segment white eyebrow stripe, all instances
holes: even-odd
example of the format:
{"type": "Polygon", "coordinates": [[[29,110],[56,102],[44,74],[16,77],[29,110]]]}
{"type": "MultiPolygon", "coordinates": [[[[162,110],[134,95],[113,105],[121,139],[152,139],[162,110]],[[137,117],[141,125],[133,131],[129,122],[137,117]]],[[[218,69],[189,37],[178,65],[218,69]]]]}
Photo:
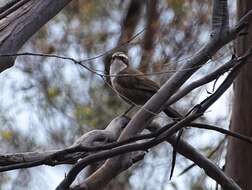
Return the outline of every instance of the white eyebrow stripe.
{"type": "Polygon", "coordinates": [[[128,56],[121,52],[116,52],[118,53],[114,53],[112,56],[112,58],[118,57],[122,57],[123,58],[128,59],[128,56]]]}
{"type": "Polygon", "coordinates": [[[128,55],[127,57],[125,54],[121,54],[116,57],[122,57],[126,59],[128,59],[128,55]]]}

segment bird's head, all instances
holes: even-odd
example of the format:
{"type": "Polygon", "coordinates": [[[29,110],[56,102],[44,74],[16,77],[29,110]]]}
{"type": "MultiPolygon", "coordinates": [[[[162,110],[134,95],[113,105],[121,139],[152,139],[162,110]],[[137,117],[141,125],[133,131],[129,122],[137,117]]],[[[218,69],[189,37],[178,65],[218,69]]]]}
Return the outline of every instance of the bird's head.
{"type": "Polygon", "coordinates": [[[112,55],[111,60],[112,61],[116,59],[119,59],[120,60],[125,64],[128,66],[129,62],[129,58],[128,57],[125,53],[121,52],[116,52],[112,55]]]}

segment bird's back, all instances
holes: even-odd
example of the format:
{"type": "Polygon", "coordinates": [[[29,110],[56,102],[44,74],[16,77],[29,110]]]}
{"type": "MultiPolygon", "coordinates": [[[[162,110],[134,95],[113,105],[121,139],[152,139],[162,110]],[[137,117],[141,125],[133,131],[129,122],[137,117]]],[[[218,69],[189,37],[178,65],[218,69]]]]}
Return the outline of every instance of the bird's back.
{"type": "Polygon", "coordinates": [[[130,103],[129,99],[130,100],[136,104],[141,105],[142,105],[156,93],[159,88],[159,87],[156,83],[145,76],[140,72],[131,68],[127,67],[118,73],[119,76],[115,77],[113,81],[112,79],[112,84],[116,91],[118,92],[119,96],[125,100],[130,103]],[[123,76],[123,75],[127,75],[128,76],[123,76]]]}

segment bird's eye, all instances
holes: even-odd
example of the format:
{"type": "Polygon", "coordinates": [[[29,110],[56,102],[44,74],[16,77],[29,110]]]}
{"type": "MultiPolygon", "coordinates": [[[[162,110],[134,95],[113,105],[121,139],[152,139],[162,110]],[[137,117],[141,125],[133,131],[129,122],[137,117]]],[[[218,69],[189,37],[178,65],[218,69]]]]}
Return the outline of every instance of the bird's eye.
{"type": "Polygon", "coordinates": [[[128,59],[124,57],[121,58],[124,63],[127,64],[128,64],[128,59]]]}

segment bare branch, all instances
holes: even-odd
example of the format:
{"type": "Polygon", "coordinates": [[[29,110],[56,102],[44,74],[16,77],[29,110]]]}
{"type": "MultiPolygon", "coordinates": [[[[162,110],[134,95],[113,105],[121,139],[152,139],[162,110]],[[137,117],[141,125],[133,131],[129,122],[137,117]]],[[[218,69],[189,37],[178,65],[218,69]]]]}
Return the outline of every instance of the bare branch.
{"type": "MultiPolygon", "coordinates": [[[[207,156],[208,159],[209,157],[209,159],[219,150],[226,140],[226,135],[225,138],[222,139],[218,145],[218,146],[213,149],[207,156]]],[[[180,176],[184,174],[194,167],[195,166],[197,165],[194,163],[192,164],[187,167],[177,175],[180,176]]]]}
{"type": "MultiPolygon", "coordinates": [[[[125,163],[121,156],[120,157],[116,157],[115,156],[116,156],[135,151],[146,151],[150,148],[157,145],[162,142],[167,140],[167,138],[173,134],[174,134],[174,130],[180,128],[179,129],[184,127],[189,124],[192,120],[199,116],[198,114],[193,114],[195,115],[190,115],[188,116],[184,119],[180,121],[172,127],[173,131],[170,132],[170,129],[160,135],[154,139],[150,140],[146,142],[130,144],[119,147],[109,150],[102,151],[98,153],[88,156],[84,158],[77,163],[76,163],[56,189],[59,190],[65,190],[69,188],[69,187],[72,183],[81,170],[83,169],[92,162],[96,161],[95,162],[103,160],[111,157],[115,157],[116,158],[112,159],[119,161],[120,159],[120,168],[113,168],[115,167],[108,162],[107,162],[98,170],[103,170],[103,168],[110,167],[108,168],[112,169],[110,174],[107,177],[111,178],[118,173],[118,169],[121,171],[128,168],[129,167],[123,168],[121,167],[125,165],[125,163]]],[[[100,183],[104,183],[106,181],[100,181],[99,186],[104,186],[100,183]]],[[[92,183],[93,183],[91,179],[90,181],[92,183]]],[[[93,174],[96,175],[96,172],[93,174]]],[[[93,185],[97,185],[99,184],[95,184],[93,185]]]]}
{"type": "Polygon", "coordinates": [[[1,8],[0,13],[1,11],[0,16],[0,20],[7,16],[18,9],[19,8],[29,1],[31,0],[21,0],[19,1],[13,0],[11,1],[4,6],[2,7],[1,8]]]}
{"type": "MultiPolygon", "coordinates": [[[[72,0],[48,0],[40,1],[32,0],[26,1],[28,0],[23,0],[17,3],[16,3],[11,6],[4,12],[0,14],[1,19],[0,22],[1,27],[0,36],[1,36],[0,41],[1,45],[0,50],[0,54],[12,53],[16,53],[29,38],[40,28],[49,20],[53,17],[72,0]]],[[[0,60],[0,72],[1,72],[10,67],[14,65],[15,57],[5,57],[0,60]]]]}
{"type": "MultiPolygon", "coordinates": [[[[216,166],[213,162],[205,157],[191,146],[183,140],[180,140],[180,141],[177,147],[177,151],[181,154],[195,163],[200,167],[204,169],[208,176],[212,178],[224,187],[224,189],[239,189],[235,183],[232,179],[227,177],[221,169],[216,166]]],[[[76,186],[70,189],[75,190],[80,189],[84,190],[85,189],[91,190],[95,189],[100,188],[104,181],[100,181],[100,180],[102,176],[97,175],[93,176],[93,175],[87,179],[83,182],[77,186],[76,186]]],[[[160,128],[156,123],[151,125],[147,128],[155,133],[163,129],[164,128],[160,128]]],[[[167,138],[167,142],[171,144],[172,146],[176,146],[177,142],[177,140],[175,136],[174,136],[167,138]]],[[[106,171],[106,166],[102,166],[101,170],[105,169],[106,171]]]]}
{"type": "MultiPolygon", "coordinates": [[[[234,39],[237,35],[239,31],[235,30],[231,30],[229,34],[223,35],[221,39],[214,38],[201,49],[193,58],[185,63],[179,71],[172,76],[150,100],[144,105],[142,109],[137,112],[124,131],[120,138],[122,140],[138,132],[143,130],[146,125],[151,121],[152,115],[144,110],[149,110],[152,112],[156,113],[160,112],[162,107],[164,106],[166,101],[177,91],[180,86],[184,84],[184,82],[206,62],[210,59],[211,56],[223,46],[227,43],[234,39]]],[[[241,31],[244,28],[240,28],[241,31]]]]}
{"type": "Polygon", "coordinates": [[[190,126],[193,127],[202,129],[206,129],[216,131],[221,133],[238,139],[249,143],[252,144],[252,139],[251,137],[240,134],[239,133],[230,131],[216,126],[203,123],[191,123],[190,126]]]}
{"type": "MultiPolygon", "coordinates": [[[[82,136],[71,146],[67,148],[60,150],[54,150],[43,152],[31,152],[14,154],[0,155],[1,164],[0,171],[1,172],[16,169],[32,167],[45,164],[46,165],[54,166],[61,164],[71,164],[76,163],[77,160],[84,157],[88,155],[88,152],[92,152],[105,149],[109,149],[117,145],[112,143],[107,146],[105,145],[111,142],[116,141],[122,130],[129,121],[129,118],[124,116],[118,116],[112,120],[105,130],[94,130],[87,133],[82,136]]],[[[128,141],[132,142],[131,140],[128,141]]]]}
{"type": "Polygon", "coordinates": [[[14,53],[4,53],[0,54],[0,57],[4,57],[1,59],[13,59],[13,60],[18,56],[31,56],[46,57],[55,58],[72,61],[74,63],[79,65],[85,69],[99,76],[110,77],[112,76],[110,75],[100,73],[85,65],[83,64],[86,62],[88,62],[96,59],[101,58],[108,55],[112,52],[121,48],[127,45],[136,38],[143,33],[145,29],[142,29],[131,38],[127,41],[124,42],[118,46],[114,48],[108,50],[100,54],[93,57],[88,58],[81,60],[77,60],[71,57],[64,56],[53,54],[35,53],[30,52],[14,53]]]}
{"type": "MultiPolygon", "coordinates": [[[[192,161],[198,166],[204,170],[207,175],[213,179],[225,189],[229,190],[233,189],[234,190],[240,190],[239,186],[230,178],[226,176],[224,172],[210,160],[200,153],[194,148],[189,144],[183,140],[180,140],[180,141],[177,148],[178,153],[179,153],[185,157],[192,161]]],[[[172,146],[175,146],[177,141],[176,137],[172,137],[168,138],[167,142],[171,143],[172,146]]],[[[150,126],[154,128],[149,128],[151,131],[156,130],[160,127],[158,126],[150,126]]]]}
{"type": "MultiPolygon", "coordinates": [[[[117,43],[117,46],[120,48],[117,48],[117,50],[122,51],[126,49],[126,47],[125,46],[121,46],[121,44],[123,44],[131,39],[137,26],[141,14],[144,1],[140,0],[131,0],[131,1],[128,7],[127,12],[122,23],[122,28],[120,37],[117,43]]],[[[110,64],[110,60],[111,54],[115,51],[111,51],[104,59],[105,71],[103,72],[107,75],[109,74],[110,64]]],[[[106,77],[106,81],[110,84],[111,83],[110,78],[111,77],[106,77]]]]}
{"type": "MultiPolygon", "coordinates": [[[[231,84],[230,82],[231,78],[233,81],[235,75],[239,70],[240,66],[244,64],[246,60],[247,56],[245,55],[251,55],[249,50],[248,53],[244,55],[245,58],[233,69],[224,81],[215,92],[211,96],[207,98],[198,105],[196,105],[188,115],[183,119],[171,127],[157,138],[151,141],[145,142],[148,144],[141,144],[147,149],[139,149],[142,150],[146,150],[152,146],[154,146],[153,144],[159,143],[163,141],[167,138],[171,136],[184,127],[189,125],[192,121],[203,115],[204,111],[210,107],[214,102],[213,100],[217,100],[225,91],[231,84]]],[[[90,182],[90,181],[94,180],[95,176],[99,175],[99,186],[102,182],[103,185],[107,184],[110,180],[118,174],[121,170],[120,164],[125,157],[121,156],[106,161],[102,168],[97,171],[87,179],[86,183],[90,182]]],[[[67,176],[62,183],[64,187],[68,187],[72,182],[72,181],[86,164],[87,160],[84,160],[80,162],[71,170],[69,174],[69,179],[67,176]]],[[[224,184],[218,181],[224,189],[240,189],[235,183],[231,185],[224,184]]],[[[138,144],[134,146],[126,148],[129,152],[134,150],[134,148],[141,148],[136,146],[142,146],[138,144]]],[[[125,135],[125,130],[129,129],[127,127],[122,134],[125,135]]],[[[121,150],[115,150],[114,154],[119,155],[115,152],[121,150]]],[[[95,186],[98,184],[91,184],[95,186]]],[[[128,125],[133,121],[131,120],[128,125]]]]}
{"type": "Polygon", "coordinates": [[[201,111],[204,111],[218,99],[222,96],[222,95],[231,85],[236,77],[239,73],[242,67],[246,64],[246,60],[247,60],[250,55],[251,57],[252,52],[252,48],[248,50],[242,57],[238,59],[238,61],[241,60],[231,71],[229,75],[228,75],[224,81],[216,91],[215,93],[214,93],[206,99],[201,103],[201,111]]]}
{"type": "MultiPolygon", "coordinates": [[[[68,189],[71,184],[74,180],[80,171],[90,164],[93,160],[98,161],[106,159],[115,156],[134,151],[140,151],[138,150],[146,151],[150,148],[162,142],[167,140],[168,136],[169,137],[179,130],[186,126],[192,121],[198,117],[202,115],[195,111],[177,123],[166,131],[156,138],[152,140],[145,142],[136,144],[124,145],[125,146],[115,148],[108,151],[102,151],[96,154],[91,155],[83,159],[76,164],[74,166],[69,172],[65,178],[56,189],[59,190],[64,190],[68,189]]],[[[121,168],[113,168],[113,169],[110,174],[110,178],[118,173],[118,169],[121,171],[124,169],[120,167],[121,168]]],[[[104,167],[109,167],[114,166],[108,161],[106,162],[104,167]]],[[[122,157],[117,157],[112,160],[115,160],[122,162],[122,157]]]]}
{"type": "Polygon", "coordinates": [[[211,73],[191,83],[187,86],[177,92],[166,102],[166,106],[168,106],[176,102],[183,97],[196,88],[197,88],[212,81],[216,79],[226,72],[228,71],[233,67],[238,64],[243,60],[250,56],[250,52],[247,52],[246,54],[239,58],[234,58],[236,57],[231,58],[231,60],[221,66],[217,69],[211,73]]]}
{"type": "MultiPolygon", "coordinates": [[[[45,164],[46,165],[54,166],[61,164],[74,164],[79,159],[89,155],[88,152],[94,152],[103,150],[107,150],[121,146],[130,143],[141,140],[153,138],[158,136],[170,128],[175,122],[167,125],[152,133],[148,134],[141,135],[137,135],[123,141],[117,142],[110,142],[115,140],[118,135],[116,135],[118,128],[115,129],[113,133],[109,132],[108,127],[104,130],[94,130],[89,132],[85,134],[75,142],[75,144],[67,148],[61,150],[42,152],[32,152],[13,154],[4,155],[0,155],[1,164],[0,171],[1,172],[16,169],[32,167],[45,164]],[[104,144],[108,142],[108,144],[104,144]]],[[[238,133],[232,132],[212,125],[206,124],[196,123],[192,123],[188,126],[205,129],[213,130],[245,141],[252,144],[251,138],[238,133]]],[[[112,123],[108,126],[117,126],[112,123]]]]}

